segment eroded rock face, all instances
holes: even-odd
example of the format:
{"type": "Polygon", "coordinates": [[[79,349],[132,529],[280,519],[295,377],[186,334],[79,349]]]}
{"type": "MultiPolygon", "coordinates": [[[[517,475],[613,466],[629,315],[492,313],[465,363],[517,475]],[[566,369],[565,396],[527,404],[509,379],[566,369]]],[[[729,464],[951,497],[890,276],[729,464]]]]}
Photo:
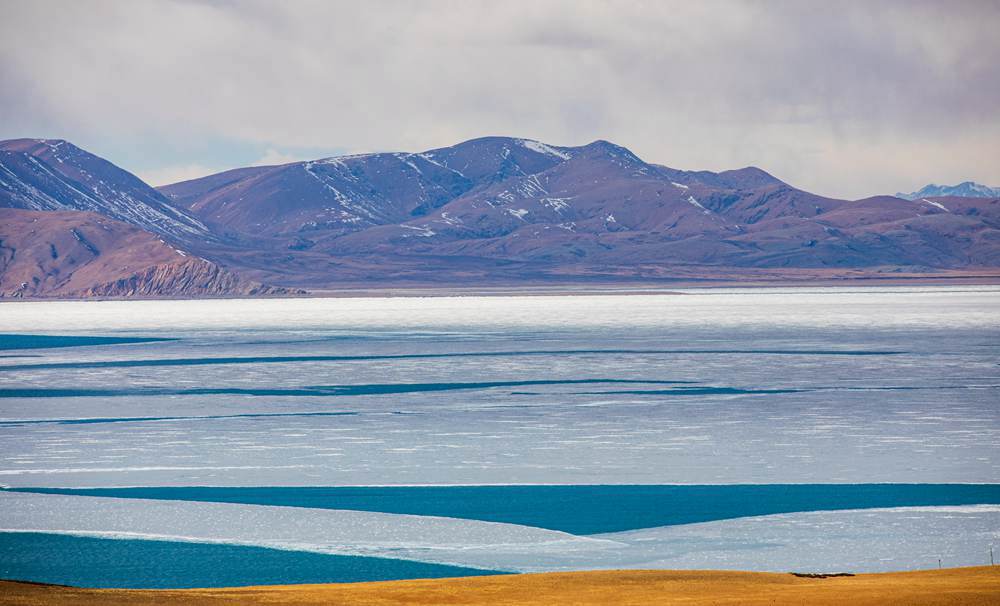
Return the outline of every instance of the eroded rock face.
{"type": "Polygon", "coordinates": [[[156,265],[126,277],[66,293],[67,297],[94,298],[111,298],[206,297],[263,296],[301,294],[305,291],[269,286],[246,280],[209,262],[199,259],[189,259],[180,263],[156,265]]]}
{"type": "Polygon", "coordinates": [[[0,208],[0,295],[5,298],[170,297],[245,296],[291,295],[303,292],[271,287],[246,279],[211,262],[194,256],[141,229],[94,213],[74,211],[36,211],[0,208]]]}

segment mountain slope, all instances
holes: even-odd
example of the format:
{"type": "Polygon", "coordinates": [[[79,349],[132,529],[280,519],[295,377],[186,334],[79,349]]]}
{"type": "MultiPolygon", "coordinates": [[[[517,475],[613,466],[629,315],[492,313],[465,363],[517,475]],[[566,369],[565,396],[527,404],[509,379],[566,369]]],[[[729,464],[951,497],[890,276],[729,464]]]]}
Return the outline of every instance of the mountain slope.
{"type": "Polygon", "coordinates": [[[157,236],[132,226],[95,213],[78,211],[40,211],[0,208],[0,297],[15,298],[42,297],[187,297],[292,294],[286,289],[268,287],[244,279],[208,261],[190,255],[167,244],[157,236]]]}
{"type": "Polygon", "coordinates": [[[643,162],[628,150],[603,140],[575,148],[550,146],[533,140],[487,137],[420,153],[367,154],[260,168],[241,169],[160,188],[167,197],[218,229],[285,240],[289,249],[310,248],[320,242],[340,241],[325,250],[349,253],[370,252],[443,234],[435,240],[503,237],[536,224],[572,232],[600,233],[630,230],[653,230],[675,239],[710,233],[718,236],[740,232],[740,225],[778,216],[812,216],[838,202],[796,190],[755,167],[721,173],[679,171],[643,162]]]}
{"type": "Polygon", "coordinates": [[[535,142],[498,138],[485,138],[450,147],[421,153],[384,153],[347,156],[268,167],[240,169],[159,188],[171,201],[218,228],[269,236],[290,236],[322,233],[343,234],[379,225],[394,224],[428,213],[476,187],[517,175],[525,175],[551,166],[561,159],[563,152],[535,142]]]}
{"type": "Polygon", "coordinates": [[[685,171],[646,162],[627,149],[603,140],[576,147],[559,147],[525,139],[488,137],[423,152],[366,154],[273,166],[242,168],[153,190],[126,171],[62,141],[24,139],[0,143],[0,207],[3,211],[4,262],[0,282],[8,296],[183,296],[281,294],[288,291],[268,287],[327,289],[413,285],[462,286],[718,279],[784,280],[950,272],[979,275],[1000,269],[1000,198],[928,197],[912,200],[883,196],[857,201],[831,199],[802,191],[755,167],[721,172],[685,171]]]}
{"type": "Polygon", "coordinates": [[[579,147],[557,147],[523,139],[487,137],[420,153],[369,154],[267,167],[242,169],[160,188],[175,202],[242,244],[238,247],[208,246],[201,253],[259,279],[287,285],[308,285],[429,283],[446,284],[562,280],[653,279],[682,275],[707,277],[805,269],[811,271],[924,272],[1000,265],[1000,219],[994,199],[950,203],[882,197],[853,202],[822,197],[795,188],[755,167],[722,172],[684,171],[643,161],[625,148],[603,140],[579,147]]]}
{"type": "Polygon", "coordinates": [[[148,231],[179,241],[210,238],[211,234],[202,222],[171,204],[163,195],[130,173],[63,140],[29,139],[0,141],[0,207],[47,211],[60,210],[90,211],[134,225],[148,231]]]}

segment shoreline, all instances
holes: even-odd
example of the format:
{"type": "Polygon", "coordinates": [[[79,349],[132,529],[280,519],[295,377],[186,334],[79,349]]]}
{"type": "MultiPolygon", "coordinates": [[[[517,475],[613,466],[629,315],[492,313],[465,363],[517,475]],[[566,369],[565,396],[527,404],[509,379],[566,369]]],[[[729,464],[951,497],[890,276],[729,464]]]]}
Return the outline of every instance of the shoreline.
{"type": "Polygon", "coordinates": [[[202,606],[228,603],[301,605],[315,604],[401,605],[406,604],[486,604],[537,605],[562,603],[585,604],[683,604],[690,606],[726,604],[756,605],[813,604],[818,606],[850,603],[854,606],[897,604],[957,606],[994,603],[1000,593],[1000,566],[975,567],[851,575],[801,572],[776,573],[700,570],[659,570],[567,572],[311,585],[281,585],[207,589],[155,590],[91,589],[36,583],[0,580],[0,604],[38,605],[131,604],[165,604],[181,606],[202,606]]]}
{"type": "Polygon", "coordinates": [[[1000,270],[996,273],[933,275],[918,274],[890,276],[876,274],[846,277],[787,279],[683,279],[643,282],[574,282],[563,284],[517,284],[490,286],[460,286],[445,284],[388,285],[375,287],[350,283],[338,289],[328,287],[308,289],[306,293],[285,295],[250,295],[242,296],[226,295],[190,297],[161,296],[121,297],[50,297],[44,296],[24,298],[0,297],[0,303],[49,302],[130,301],[249,300],[396,298],[502,297],[589,296],[687,296],[687,290],[707,291],[720,290],[768,290],[802,288],[876,288],[880,287],[907,288],[962,286],[1000,286],[1000,270]]]}

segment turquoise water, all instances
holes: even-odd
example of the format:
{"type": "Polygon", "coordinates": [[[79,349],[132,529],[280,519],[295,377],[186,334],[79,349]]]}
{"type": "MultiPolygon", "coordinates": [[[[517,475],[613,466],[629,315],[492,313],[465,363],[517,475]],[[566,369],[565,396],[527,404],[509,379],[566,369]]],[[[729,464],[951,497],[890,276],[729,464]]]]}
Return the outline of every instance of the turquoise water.
{"type": "Polygon", "coordinates": [[[331,555],[232,545],[139,540],[108,539],[39,533],[0,533],[0,578],[85,587],[124,588],[163,588],[218,587],[277,584],[349,582],[466,576],[496,574],[491,571],[394,559],[354,556],[331,555]]]}
{"type": "Polygon", "coordinates": [[[924,484],[820,485],[725,485],[703,486],[647,485],[331,487],[169,487],[85,489],[26,488],[24,492],[289,506],[451,517],[525,525],[585,535],[780,513],[873,508],[982,504],[1000,504],[1000,485],[924,484]]]}
{"type": "Polygon", "coordinates": [[[171,338],[95,336],[39,335],[35,334],[0,334],[0,351],[11,350],[60,348],[86,346],[132,344],[171,341],[171,338]]]}

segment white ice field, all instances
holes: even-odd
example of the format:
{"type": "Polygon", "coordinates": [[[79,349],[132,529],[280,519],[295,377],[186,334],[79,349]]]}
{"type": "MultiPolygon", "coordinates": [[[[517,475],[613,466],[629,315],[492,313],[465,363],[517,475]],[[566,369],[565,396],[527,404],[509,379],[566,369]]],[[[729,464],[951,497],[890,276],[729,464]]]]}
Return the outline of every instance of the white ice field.
{"type": "Polygon", "coordinates": [[[584,536],[518,525],[426,516],[236,504],[10,493],[0,493],[0,508],[4,513],[1,531],[42,532],[125,539],[146,539],[247,545],[330,554],[388,557],[511,572],[532,572],[597,569],[726,569],[770,571],[869,572],[930,568],[938,565],[969,566],[988,563],[988,546],[1000,542],[1000,505],[913,507],[792,513],[584,536]]]}
{"type": "MultiPolygon", "coordinates": [[[[0,484],[15,487],[212,486],[309,486],[432,484],[553,484],[996,483],[1000,476],[1000,289],[994,287],[690,290],[673,294],[637,295],[110,302],[0,303],[0,333],[164,337],[177,341],[5,352],[0,359],[0,484]]],[[[537,528],[444,518],[297,508],[0,493],[0,528],[19,530],[235,543],[332,553],[379,555],[483,568],[524,571],[599,568],[713,568],[827,571],[897,570],[985,563],[989,545],[1000,543],[1000,514],[994,505],[781,514],[582,537],[537,528]]]]}

